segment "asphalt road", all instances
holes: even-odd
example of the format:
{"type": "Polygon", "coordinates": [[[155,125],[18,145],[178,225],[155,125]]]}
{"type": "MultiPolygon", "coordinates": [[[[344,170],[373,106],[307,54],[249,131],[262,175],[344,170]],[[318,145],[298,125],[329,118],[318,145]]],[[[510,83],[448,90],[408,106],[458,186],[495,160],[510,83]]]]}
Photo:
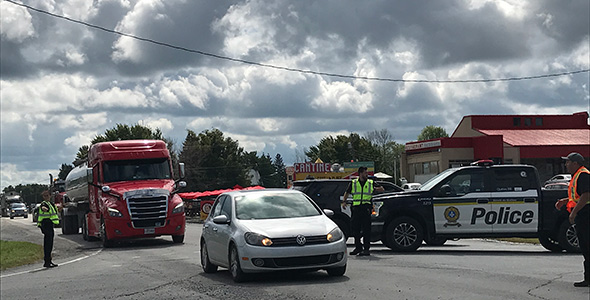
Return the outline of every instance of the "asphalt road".
{"type": "MultiPolygon", "coordinates": [[[[520,244],[483,240],[468,240],[452,241],[440,247],[423,247],[414,253],[405,254],[395,253],[379,244],[373,244],[371,257],[350,257],[346,275],[339,278],[330,277],[323,271],[300,273],[273,273],[253,276],[250,282],[234,284],[225,268],[214,274],[204,274],[200,266],[198,241],[202,224],[188,224],[185,243],[180,245],[173,243],[170,237],[140,240],[120,244],[117,248],[102,249],[98,242],[84,242],[80,235],[63,236],[57,228],[55,260],[60,266],[53,269],[41,269],[41,263],[6,270],[0,274],[0,299],[231,299],[480,299],[590,299],[589,288],[573,288],[572,283],[582,278],[582,256],[578,254],[552,253],[537,245],[520,244]]],[[[6,240],[26,240],[41,243],[42,235],[29,219],[15,219],[1,218],[0,237],[6,240]]]]}

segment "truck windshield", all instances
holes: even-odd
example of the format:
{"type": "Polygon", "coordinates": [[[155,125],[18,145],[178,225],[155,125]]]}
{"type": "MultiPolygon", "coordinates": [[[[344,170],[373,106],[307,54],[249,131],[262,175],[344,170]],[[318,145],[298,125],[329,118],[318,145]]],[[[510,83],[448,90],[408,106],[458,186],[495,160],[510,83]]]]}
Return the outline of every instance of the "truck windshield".
{"type": "Polygon", "coordinates": [[[445,170],[444,171],[433,177],[424,183],[419,189],[420,190],[429,190],[433,188],[436,185],[447,177],[452,173],[453,173],[458,169],[451,169],[453,168],[445,170]]]}
{"type": "Polygon", "coordinates": [[[171,179],[171,175],[169,163],[166,158],[159,158],[157,159],[125,160],[111,161],[106,161],[103,166],[104,170],[104,181],[107,182],[128,181],[137,180],[162,179],[171,179]]]}

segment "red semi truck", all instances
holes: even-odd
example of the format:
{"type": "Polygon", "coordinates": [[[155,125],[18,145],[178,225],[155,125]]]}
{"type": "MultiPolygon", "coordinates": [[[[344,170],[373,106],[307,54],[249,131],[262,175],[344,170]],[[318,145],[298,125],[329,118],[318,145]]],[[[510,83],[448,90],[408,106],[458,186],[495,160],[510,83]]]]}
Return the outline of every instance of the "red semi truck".
{"type": "Polygon", "coordinates": [[[170,235],[175,243],[184,242],[185,226],[185,217],[183,201],[177,193],[178,189],[186,186],[186,182],[180,180],[184,178],[184,163],[178,163],[179,179],[174,180],[170,155],[164,142],[157,140],[125,140],[98,143],[90,146],[87,162],[71,171],[66,178],[66,194],[64,198],[61,223],[65,234],[77,234],[81,226],[84,239],[101,239],[104,247],[111,247],[115,240],[170,235]]]}

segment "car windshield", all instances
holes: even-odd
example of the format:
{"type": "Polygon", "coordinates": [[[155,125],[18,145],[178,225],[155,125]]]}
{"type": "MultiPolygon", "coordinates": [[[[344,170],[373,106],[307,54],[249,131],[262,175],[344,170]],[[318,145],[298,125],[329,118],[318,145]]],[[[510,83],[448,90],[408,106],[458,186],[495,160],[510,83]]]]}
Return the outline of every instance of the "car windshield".
{"type": "Polygon", "coordinates": [[[238,219],[267,219],[292,218],[314,216],[322,214],[311,201],[305,195],[298,193],[253,193],[236,197],[236,215],[238,219]]]}
{"type": "Polygon", "coordinates": [[[104,182],[110,182],[155,179],[171,179],[171,172],[167,158],[159,158],[157,159],[127,160],[113,161],[106,161],[104,164],[104,182]]]}
{"type": "Polygon", "coordinates": [[[25,204],[21,203],[14,203],[10,205],[12,206],[10,207],[15,208],[25,208],[25,204]]]}
{"type": "Polygon", "coordinates": [[[433,177],[427,181],[421,186],[420,186],[419,190],[429,190],[431,189],[436,185],[443,180],[449,175],[454,172],[458,170],[456,169],[451,168],[451,169],[444,170],[444,171],[433,177]]]}

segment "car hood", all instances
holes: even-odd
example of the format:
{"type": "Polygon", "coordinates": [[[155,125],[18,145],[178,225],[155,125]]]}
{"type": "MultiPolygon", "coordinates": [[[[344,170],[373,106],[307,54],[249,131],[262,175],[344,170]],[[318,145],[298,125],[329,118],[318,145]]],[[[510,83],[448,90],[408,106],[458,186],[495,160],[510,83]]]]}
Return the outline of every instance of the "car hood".
{"type": "Polygon", "coordinates": [[[122,194],[133,191],[137,190],[156,189],[156,190],[160,189],[167,190],[168,192],[172,191],[174,182],[173,180],[139,180],[135,181],[114,182],[106,184],[110,187],[112,192],[122,194]]]}
{"type": "Polygon", "coordinates": [[[329,218],[323,215],[318,216],[295,218],[272,219],[256,220],[240,220],[240,224],[245,227],[246,231],[258,233],[272,238],[287,237],[294,237],[301,234],[307,236],[325,235],[338,226],[329,219],[329,218]]]}

